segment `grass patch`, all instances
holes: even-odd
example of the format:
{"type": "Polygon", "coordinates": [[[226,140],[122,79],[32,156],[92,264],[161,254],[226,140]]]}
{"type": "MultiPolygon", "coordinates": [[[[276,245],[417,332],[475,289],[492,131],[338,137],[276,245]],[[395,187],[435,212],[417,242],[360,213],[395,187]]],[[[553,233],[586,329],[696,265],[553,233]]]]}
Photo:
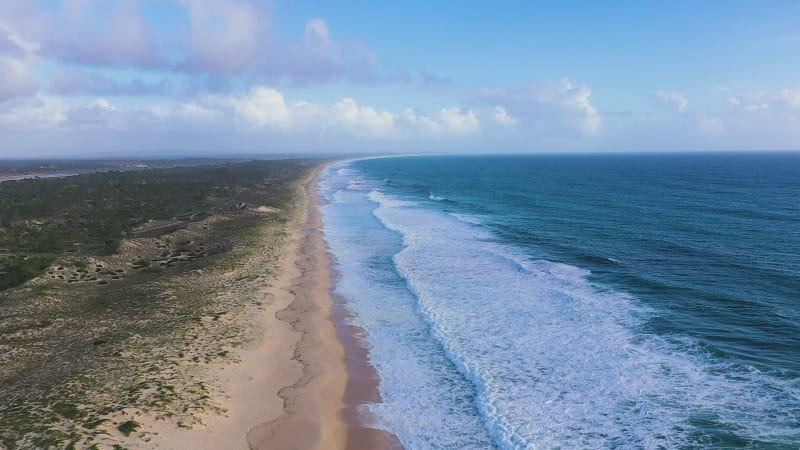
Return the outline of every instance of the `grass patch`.
{"type": "Polygon", "coordinates": [[[126,436],[130,436],[130,435],[138,430],[142,426],[138,422],[131,420],[120,423],[117,427],[117,429],[126,436]]]}

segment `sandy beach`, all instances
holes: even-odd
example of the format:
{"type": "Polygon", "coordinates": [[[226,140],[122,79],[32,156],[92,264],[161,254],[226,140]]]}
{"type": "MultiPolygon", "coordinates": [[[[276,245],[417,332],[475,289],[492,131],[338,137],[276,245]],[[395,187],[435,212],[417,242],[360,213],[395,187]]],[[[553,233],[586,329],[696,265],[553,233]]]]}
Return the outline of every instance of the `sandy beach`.
{"type": "Polygon", "coordinates": [[[145,426],[155,430],[153,443],[157,448],[180,449],[340,449],[400,448],[391,434],[364,426],[369,420],[357,412],[359,403],[381,401],[377,389],[377,375],[368,363],[367,350],[356,335],[361,330],[346,323],[347,315],[342,299],[334,297],[331,292],[333,277],[330,258],[324,238],[316,186],[322,168],[318,168],[303,185],[302,206],[291,225],[283,252],[280,272],[277,279],[262,284],[259,294],[265,298],[267,304],[260,312],[261,338],[240,351],[238,363],[222,365],[212,368],[226,394],[221,404],[227,412],[222,415],[210,413],[200,418],[204,426],[190,429],[176,428],[172,423],[161,421],[146,421],[145,426]]]}

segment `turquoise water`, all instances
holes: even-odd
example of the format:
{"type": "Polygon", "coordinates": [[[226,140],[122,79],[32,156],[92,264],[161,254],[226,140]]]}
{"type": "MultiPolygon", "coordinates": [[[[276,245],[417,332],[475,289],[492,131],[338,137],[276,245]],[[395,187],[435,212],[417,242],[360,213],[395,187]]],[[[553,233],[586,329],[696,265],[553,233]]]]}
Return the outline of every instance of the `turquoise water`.
{"type": "Polygon", "coordinates": [[[329,203],[323,207],[326,237],[340,274],[336,290],[346,298],[371,347],[371,359],[380,376],[384,403],[370,407],[379,425],[394,432],[407,448],[799,448],[800,432],[800,154],[699,154],[689,155],[432,156],[374,159],[336,164],[327,170],[319,189],[329,203]]]}

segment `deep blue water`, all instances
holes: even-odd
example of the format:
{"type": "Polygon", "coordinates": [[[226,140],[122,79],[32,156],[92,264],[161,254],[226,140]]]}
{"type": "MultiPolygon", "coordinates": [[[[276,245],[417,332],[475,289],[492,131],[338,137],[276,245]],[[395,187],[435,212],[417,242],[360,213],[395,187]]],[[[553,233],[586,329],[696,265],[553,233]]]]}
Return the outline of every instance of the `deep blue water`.
{"type": "Polygon", "coordinates": [[[370,407],[381,426],[394,432],[407,448],[737,448],[798,448],[800,444],[800,154],[750,154],[466,156],[428,156],[362,160],[331,165],[320,184],[320,192],[330,203],[323,207],[326,237],[341,276],[336,285],[366,333],[385,403],[370,407]]]}

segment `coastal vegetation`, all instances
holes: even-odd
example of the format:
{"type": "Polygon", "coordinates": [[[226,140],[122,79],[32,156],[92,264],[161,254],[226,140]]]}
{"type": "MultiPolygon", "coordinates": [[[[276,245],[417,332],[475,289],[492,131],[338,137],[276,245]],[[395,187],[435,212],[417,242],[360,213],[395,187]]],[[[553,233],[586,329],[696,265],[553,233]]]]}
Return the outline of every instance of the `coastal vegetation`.
{"type": "Polygon", "coordinates": [[[234,163],[128,171],[108,171],[60,178],[7,181],[0,184],[0,448],[126,448],[130,442],[148,442],[154,435],[141,421],[141,417],[172,421],[178,426],[196,426],[199,412],[221,412],[213,380],[204,375],[207,365],[237,358],[231,350],[250,340],[247,317],[266,300],[258,292],[276,270],[282,241],[296,206],[298,185],[318,162],[307,159],[234,163]]]}
{"type": "Polygon", "coordinates": [[[136,234],[137,228],[159,220],[168,222],[138,233],[165,233],[183,227],[186,223],[199,221],[219,210],[232,205],[254,201],[251,194],[261,189],[271,189],[271,202],[285,202],[288,193],[281,190],[280,181],[293,174],[300,165],[291,161],[237,164],[133,171],[109,171],[55,179],[27,179],[0,183],[0,289],[12,287],[31,279],[61,255],[68,254],[91,255],[108,255],[116,252],[122,238],[136,234]]]}

